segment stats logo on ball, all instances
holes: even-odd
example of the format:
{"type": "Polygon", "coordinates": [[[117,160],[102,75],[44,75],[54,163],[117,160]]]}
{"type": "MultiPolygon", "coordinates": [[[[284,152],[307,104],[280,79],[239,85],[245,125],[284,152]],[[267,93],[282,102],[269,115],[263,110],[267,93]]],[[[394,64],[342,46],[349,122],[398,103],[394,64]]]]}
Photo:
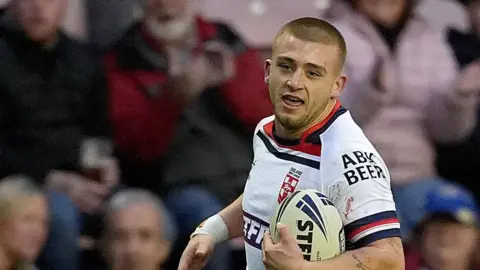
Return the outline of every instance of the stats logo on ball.
{"type": "Polygon", "coordinates": [[[292,167],[289,171],[287,175],[285,177],[279,192],[278,199],[277,198],[278,203],[280,203],[291,194],[295,191],[297,185],[302,174],[302,172],[292,167]]]}

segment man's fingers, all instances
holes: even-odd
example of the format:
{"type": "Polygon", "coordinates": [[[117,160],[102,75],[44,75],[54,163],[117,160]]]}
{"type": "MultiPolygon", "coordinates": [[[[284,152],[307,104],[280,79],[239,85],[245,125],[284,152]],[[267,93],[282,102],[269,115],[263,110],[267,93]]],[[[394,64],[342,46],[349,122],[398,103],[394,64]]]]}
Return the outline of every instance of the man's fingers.
{"type": "Polygon", "coordinates": [[[208,248],[206,244],[201,242],[200,242],[195,252],[195,257],[198,258],[206,258],[206,257],[208,254],[208,248]]]}
{"type": "Polygon", "coordinates": [[[285,224],[279,223],[277,225],[277,229],[279,236],[279,242],[292,242],[290,241],[294,238],[293,237],[288,230],[287,226],[285,224]]]}
{"type": "Polygon", "coordinates": [[[270,240],[270,234],[267,232],[265,232],[262,243],[262,260],[266,268],[268,264],[268,262],[266,252],[266,245],[270,245],[265,243],[270,240]]]}
{"type": "Polygon", "coordinates": [[[232,50],[222,43],[213,41],[214,42],[208,42],[204,45],[204,49],[206,54],[210,60],[213,65],[221,70],[222,76],[221,80],[226,80],[232,77],[235,73],[235,56],[232,50]]]}
{"type": "Polygon", "coordinates": [[[264,250],[269,248],[274,245],[273,240],[272,242],[271,234],[267,231],[266,231],[263,238],[263,243],[262,241],[263,248],[264,250]]]}
{"type": "Polygon", "coordinates": [[[109,189],[107,186],[101,183],[94,182],[92,181],[88,181],[90,182],[86,183],[87,187],[87,192],[95,196],[102,197],[103,197],[107,196],[110,190],[109,189]]]}
{"type": "Polygon", "coordinates": [[[96,197],[88,196],[87,195],[82,197],[76,197],[78,198],[74,199],[75,203],[79,209],[86,213],[91,214],[92,214],[98,209],[102,202],[102,200],[96,197]]]}
{"type": "Polygon", "coordinates": [[[190,245],[189,244],[183,253],[178,267],[178,270],[190,270],[190,266],[191,266],[194,260],[195,256],[195,248],[192,246],[190,245]]]}
{"type": "Polygon", "coordinates": [[[105,196],[94,193],[89,190],[84,190],[84,192],[82,193],[76,194],[75,196],[77,199],[77,201],[81,201],[81,204],[87,209],[89,213],[94,212],[101,206],[104,201],[104,197],[105,196]]]}
{"type": "Polygon", "coordinates": [[[102,178],[103,184],[107,185],[108,187],[112,187],[116,185],[119,178],[120,178],[120,174],[118,164],[119,163],[115,160],[117,159],[109,158],[105,160],[104,161],[104,165],[105,169],[101,171],[103,172],[102,178]]]}

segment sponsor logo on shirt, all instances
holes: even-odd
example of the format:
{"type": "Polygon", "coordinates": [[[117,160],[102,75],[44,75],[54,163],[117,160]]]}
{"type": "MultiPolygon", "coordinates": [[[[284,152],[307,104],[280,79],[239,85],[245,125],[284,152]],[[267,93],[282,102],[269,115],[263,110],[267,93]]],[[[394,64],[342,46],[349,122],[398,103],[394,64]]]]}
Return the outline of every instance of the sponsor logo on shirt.
{"type": "Polygon", "coordinates": [[[277,199],[278,203],[280,203],[287,197],[295,191],[297,185],[302,174],[302,172],[292,167],[289,171],[285,177],[283,182],[277,199]]]}
{"type": "Polygon", "coordinates": [[[243,230],[245,242],[250,245],[258,249],[261,249],[261,244],[263,240],[264,233],[269,230],[269,223],[266,222],[248,213],[244,212],[243,221],[244,219],[244,225],[243,230]]]}
{"type": "Polygon", "coordinates": [[[349,185],[354,185],[360,182],[379,178],[386,179],[386,175],[384,171],[380,165],[375,161],[377,159],[373,153],[357,151],[353,151],[352,153],[342,154],[342,160],[344,168],[344,176],[349,185]]]}

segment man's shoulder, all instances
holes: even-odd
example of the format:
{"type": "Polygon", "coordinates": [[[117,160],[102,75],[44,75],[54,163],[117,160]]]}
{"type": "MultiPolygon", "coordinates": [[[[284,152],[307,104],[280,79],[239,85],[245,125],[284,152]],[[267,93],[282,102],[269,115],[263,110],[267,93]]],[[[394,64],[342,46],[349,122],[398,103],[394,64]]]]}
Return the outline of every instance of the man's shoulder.
{"type": "Polygon", "coordinates": [[[334,181],[338,179],[344,179],[348,185],[352,185],[356,183],[361,179],[389,179],[389,172],[381,156],[360,128],[354,121],[349,114],[345,114],[334,123],[321,137],[322,143],[321,166],[327,175],[327,179],[331,179],[334,181]]]}
{"type": "Polygon", "coordinates": [[[378,154],[374,147],[362,130],[351,117],[350,113],[346,113],[340,117],[323,133],[320,136],[322,144],[322,160],[328,159],[329,160],[336,160],[341,159],[342,155],[347,154],[351,154],[355,152],[371,153],[378,154]]]}
{"type": "Polygon", "coordinates": [[[261,120],[257,125],[255,129],[255,134],[260,130],[266,126],[268,124],[273,122],[275,118],[275,116],[273,115],[266,117],[261,120]]]}
{"type": "Polygon", "coordinates": [[[337,147],[343,146],[344,147],[348,147],[354,145],[370,144],[370,143],[363,131],[354,120],[351,115],[349,111],[347,111],[339,116],[320,136],[322,141],[322,145],[327,145],[325,144],[334,145],[337,147]]]}

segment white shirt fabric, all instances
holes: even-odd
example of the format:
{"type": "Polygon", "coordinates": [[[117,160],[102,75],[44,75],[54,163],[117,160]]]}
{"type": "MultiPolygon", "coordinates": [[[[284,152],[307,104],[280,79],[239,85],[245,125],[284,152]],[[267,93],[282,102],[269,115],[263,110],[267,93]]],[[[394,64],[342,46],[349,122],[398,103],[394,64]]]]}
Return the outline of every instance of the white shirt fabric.
{"type": "Polygon", "coordinates": [[[242,205],[244,213],[244,236],[248,270],[265,270],[262,260],[261,242],[264,233],[269,227],[269,222],[278,204],[288,195],[299,189],[314,189],[329,197],[339,211],[345,227],[347,249],[358,248],[384,238],[401,236],[390,186],[390,175],[381,157],[352,118],[349,112],[338,103],[327,119],[308,130],[297,143],[284,142],[273,135],[274,115],[264,119],[257,125],[253,141],[254,159],[244,192],[242,205]]]}

